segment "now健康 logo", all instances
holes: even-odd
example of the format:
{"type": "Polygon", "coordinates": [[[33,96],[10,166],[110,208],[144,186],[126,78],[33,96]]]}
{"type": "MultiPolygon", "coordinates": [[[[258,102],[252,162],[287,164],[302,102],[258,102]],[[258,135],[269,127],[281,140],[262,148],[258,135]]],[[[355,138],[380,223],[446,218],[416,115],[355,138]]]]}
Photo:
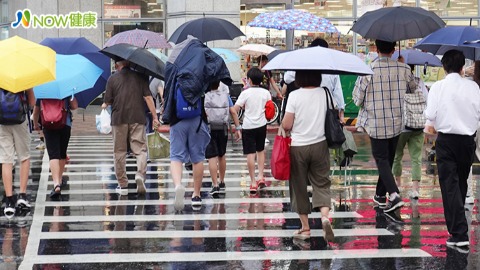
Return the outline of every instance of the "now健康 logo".
{"type": "Polygon", "coordinates": [[[45,28],[49,29],[56,28],[97,28],[97,12],[71,12],[68,14],[57,15],[47,14],[38,15],[32,14],[28,8],[23,10],[18,10],[16,13],[16,21],[11,23],[11,28],[17,28],[21,26],[25,28],[45,28]]]}

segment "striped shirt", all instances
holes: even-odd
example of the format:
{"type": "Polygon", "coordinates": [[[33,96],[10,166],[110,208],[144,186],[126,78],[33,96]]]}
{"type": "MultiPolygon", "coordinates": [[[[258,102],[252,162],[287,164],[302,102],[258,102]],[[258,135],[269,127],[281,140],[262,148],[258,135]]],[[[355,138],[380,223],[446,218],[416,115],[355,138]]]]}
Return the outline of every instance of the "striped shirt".
{"type": "Polygon", "coordinates": [[[377,139],[388,139],[400,135],[404,126],[404,113],[403,108],[404,100],[404,96],[407,91],[412,92],[417,88],[417,84],[409,66],[387,57],[380,57],[372,63],[371,67],[375,75],[358,77],[352,94],[355,104],[360,107],[356,126],[364,128],[370,137],[377,139]]]}

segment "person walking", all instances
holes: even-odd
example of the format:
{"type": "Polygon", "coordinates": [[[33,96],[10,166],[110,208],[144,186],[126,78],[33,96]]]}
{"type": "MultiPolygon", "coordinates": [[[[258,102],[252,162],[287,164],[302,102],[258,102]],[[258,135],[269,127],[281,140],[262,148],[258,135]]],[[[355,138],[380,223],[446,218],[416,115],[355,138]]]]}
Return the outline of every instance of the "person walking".
{"type": "Polygon", "coordinates": [[[480,123],[480,89],[476,83],[462,77],[463,68],[465,64],[465,57],[463,53],[457,50],[450,50],[444,54],[441,61],[446,74],[445,79],[435,82],[430,89],[425,115],[428,120],[433,122],[438,135],[436,142],[436,157],[438,168],[438,173],[444,209],[444,214],[448,232],[450,236],[446,242],[447,246],[469,246],[468,227],[464,206],[467,190],[467,180],[476,147],[474,137],[480,123]]]}
{"type": "Polygon", "coordinates": [[[205,94],[204,106],[210,128],[210,142],[206,149],[205,155],[208,160],[210,173],[212,180],[212,189],[209,194],[214,195],[225,192],[226,157],[225,156],[227,147],[229,127],[229,114],[231,115],[235,125],[235,135],[238,142],[241,138],[241,126],[238,117],[238,115],[233,106],[234,106],[229,94],[229,88],[224,84],[219,81],[215,81],[210,84],[210,91],[205,94]],[[218,177],[220,177],[220,182],[218,182],[218,177]]]}
{"type": "Polygon", "coordinates": [[[147,162],[147,151],[145,127],[146,119],[144,112],[145,101],[151,114],[154,115],[152,124],[154,129],[159,125],[154,103],[151,94],[147,78],[130,69],[128,60],[116,61],[119,70],[109,77],[107,82],[104,100],[102,108],[112,105],[112,130],[114,145],[115,172],[118,183],[116,190],[120,195],[128,195],[128,181],[126,170],[127,140],[130,144],[131,151],[136,156],[137,170],[135,177],[138,194],[142,195],[146,193],[145,181],[147,162]]]}
{"type": "Polygon", "coordinates": [[[405,92],[418,88],[415,79],[409,67],[405,64],[392,59],[391,57],[395,49],[396,42],[389,42],[376,39],[375,43],[380,57],[371,64],[374,74],[370,76],[362,76],[357,79],[352,95],[355,104],[360,107],[356,128],[361,131],[366,131],[370,138],[372,151],[379,173],[379,176],[373,201],[387,213],[402,207],[404,203],[400,196],[399,191],[392,173],[392,167],[395,155],[396,146],[404,124],[403,106],[405,92]],[[390,198],[385,197],[388,191],[390,198]]]}
{"type": "MultiPolygon", "coordinates": [[[[426,101],[428,97],[428,91],[424,83],[419,77],[415,77],[418,87],[414,93],[405,95],[404,109],[406,124],[400,135],[396,149],[392,170],[396,180],[397,186],[401,186],[402,166],[402,159],[404,155],[404,149],[408,144],[408,150],[411,161],[412,188],[409,193],[409,197],[415,200],[419,200],[419,185],[421,178],[422,152],[424,141],[424,130],[426,120],[423,114],[426,107],[426,101]]],[[[413,65],[409,65],[413,74],[415,66],[413,65]]]]}
{"type": "MultiPolygon", "coordinates": [[[[54,129],[42,125],[42,129],[45,139],[46,148],[49,158],[49,165],[54,186],[49,196],[54,199],[58,199],[61,194],[62,180],[67,160],[67,150],[71,134],[72,120],[72,115],[71,111],[78,109],[78,101],[69,97],[62,100],[63,106],[54,109],[62,110],[66,108],[66,117],[65,124],[63,127],[54,129]]],[[[33,112],[33,117],[34,129],[40,131],[39,119],[46,103],[42,103],[42,99],[37,99],[33,112]]]]}
{"type": "Polygon", "coordinates": [[[11,218],[15,215],[16,207],[27,208],[28,210],[31,206],[26,195],[30,168],[30,146],[31,136],[30,134],[27,114],[29,107],[33,107],[35,103],[35,96],[33,90],[29,89],[20,93],[14,94],[10,93],[3,89],[0,89],[5,94],[18,95],[18,99],[21,103],[20,105],[25,109],[21,116],[25,120],[19,124],[12,124],[4,123],[0,124],[0,162],[2,165],[2,178],[5,191],[5,202],[4,213],[7,218],[11,218]],[[15,155],[20,163],[20,192],[16,201],[13,195],[13,168],[15,161],[15,155]]]}
{"type": "Polygon", "coordinates": [[[269,92],[260,86],[263,78],[263,74],[259,68],[251,68],[247,73],[247,77],[250,87],[242,92],[238,98],[234,106],[236,113],[242,108],[244,109],[244,117],[242,129],[242,142],[244,155],[247,155],[247,165],[251,182],[250,183],[250,193],[256,193],[258,188],[265,188],[264,174],[265,152],[265,142],[267,129],[266,127],[267,121],[265,115],[265,106],[268,100],[271,100],[271,96],[269,92]],[[258,172],[257,178],[255,178],[255,156],[257,160],[258,172]]]}
{"type": "Polygon", "coordinates": [[[295,75],[295,82],[300,88],[291,93],[287,103],[285,115],[281,126],[287,131],[291,131],[291,169],[289,187],[292,210],[299,214],[302,227],[294,233],[294,238],[306,239],[310,238],[310,231],[308,215],[312,212],[312,208],[320,208],[322,225],[325,241],[330,242],[334,240],[334,235],[330,221],[328,217],[331,203],[331,195],[330,191],[331,181],[329,177],[330,167],[330,158],[329,151],[325,136],[325,123],[327,104],[327,91],[320,87],[322,76],[321,71],[297,71],[295,75]],[[312,187],[312,205],[310,202],[307,187],[309,182],[312,187]],[[309,106],[315,103],[319,106],[309,106]]]}

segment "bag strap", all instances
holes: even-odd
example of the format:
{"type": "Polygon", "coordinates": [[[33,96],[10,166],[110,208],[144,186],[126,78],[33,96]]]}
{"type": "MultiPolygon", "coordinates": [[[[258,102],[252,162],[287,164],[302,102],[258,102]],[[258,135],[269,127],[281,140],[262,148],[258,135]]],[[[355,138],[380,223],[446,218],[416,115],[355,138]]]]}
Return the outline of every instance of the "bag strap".
{"type": "Polygon", "coordinates": [[[329,105],[331,105],[331,109],[334,109],[333,99],[329,90],[327,87],[323,87],[324,91],[325,89],[326,98],[327,108],[330,109],[329,105]]]}

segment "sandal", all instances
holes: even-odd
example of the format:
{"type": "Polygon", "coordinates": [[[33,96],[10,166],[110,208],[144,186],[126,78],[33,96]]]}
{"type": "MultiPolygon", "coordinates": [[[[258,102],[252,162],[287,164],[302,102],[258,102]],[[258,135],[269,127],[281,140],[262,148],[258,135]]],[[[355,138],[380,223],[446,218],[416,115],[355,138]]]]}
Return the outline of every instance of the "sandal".
{"type": "Polygon", "coordinates": [[[51,192],[50,193],[50,198],[53,198],[58,196],[61,195],[61,185],[55,185],[51,192]],[[58,188],[58,192],[57,190],[58,188]]]}
{"type": "Polygon", "coordinates": [[[257,184],[258,188],[262,189],[266,187],[266,183],[265,183],[264,179],[261,179],[257,181],[257,184]]]}
{"type": "Polygon", "coordinates": [[[296,230],[293,235],[294,238],[305,240],[310,238],[310,229],[298,229],[300,230],[296,230]]]}
{"type": "Polygon", "coordinates": [[[258,188],[257,183],[253,183],[253,181],[250,186],[250,193],[256,193],[258,188]]]}

